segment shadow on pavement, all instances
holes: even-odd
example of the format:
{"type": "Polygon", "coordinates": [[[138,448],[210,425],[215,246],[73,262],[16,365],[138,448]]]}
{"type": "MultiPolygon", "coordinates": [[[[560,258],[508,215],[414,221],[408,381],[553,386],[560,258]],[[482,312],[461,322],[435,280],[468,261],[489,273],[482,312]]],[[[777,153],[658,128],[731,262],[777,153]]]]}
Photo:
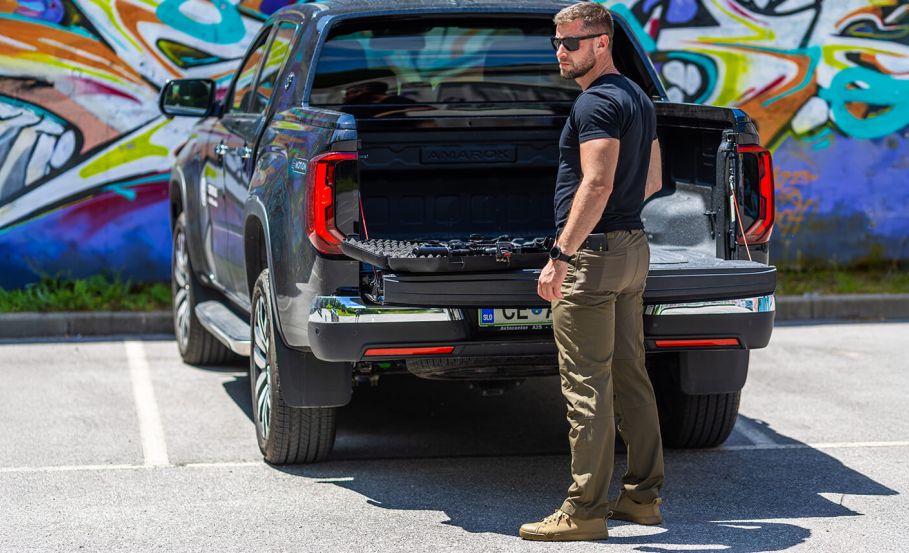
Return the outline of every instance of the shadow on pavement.
{"type": "Polygon", "coordinates": [[[243,376],[236,376],[233,380],[225,382],[223,386],[229,398],[235,403],[251,422],[253,422],[252,407],[252,401],[249,375],[243,376]]]}
{"type": "MultiPolygon", "coordinates": [[[[464,384],[389,377],[377,388],[357,388],[352,403],[339,411],[338,435],[334,452],[328,461],[315,465],[274,468],[342,487],[362,495],[369,504],[386,509],[444,512],[448,523],[470,532],[515,535],[521,523],[540,519],[559,507],[570,480],[565,410],[556,377],[531,380],[502,396],[484,397],[464,384]]],[[[670,451],[667,455],[667,483],[664,489],[664,524],[660,527],[641,527],[616,521],[610,524],[613,534],[608,543],[631,545],[644,552],[726,549],[738,552],[778,551],[806,541],[812,534],[809,529],[779,521],[787,519],[855,516],[859,514],[818,494],[894,495],[898,493],[853,470],[831,456],[773,431],[766,423],[739,416],[743,423],[757,427],[776,444],[786,444],[788,449],[721,449],[693,451],[670,451]]],[[[224,387],[246,414],[250,412],[248,379],[240,377],[224,387]]],[[[624,472],[624,454],[618,453],[616,473],[624,472]]]]}

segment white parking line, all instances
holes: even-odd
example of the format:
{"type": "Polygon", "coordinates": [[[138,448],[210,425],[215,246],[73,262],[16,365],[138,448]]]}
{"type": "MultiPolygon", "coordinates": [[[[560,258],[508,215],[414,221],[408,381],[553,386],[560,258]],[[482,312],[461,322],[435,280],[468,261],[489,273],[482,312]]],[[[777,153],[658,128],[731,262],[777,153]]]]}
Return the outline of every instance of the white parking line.
{"type": "Polygon", "coordinates": [[[138,419],[145,466],[165,466],[170,465],[162,426],[143,344],[136,341],[126,341],[125,346],[138,419]]]}
{"type": "Polygon", "coordinates": [[[158,465],[145,464],[141,465],[77,465],[33,467],[0,467],[0,474],[9,473],[43,473],[89,471],[149,470],[184,468],[233,468],[251,466],[265,466],[264,461],[249,461],[247,462],[228,462],[194,463],[179,465],[170,464],[158,465]]]}
{"type": "MultiPolygon", "coordinates": [[[[15,473],[44,473],[86,471],[149,470],[172,469],[229,468],[269,466],[263,461],[226,461],[220,462],[153,465],[81,465],[30,467],[0,467],[0,474],[15,473]]],[[[702,455],[732,451],[759,450],[811,449],[822,450],[873,448],[909,448],[909,441],[892,441],[890,442],[864,442],[776,444],[760,445],[722,446],[716,449],[672,450],[666,452],[667,457],[678,455],[702,455]]],[[[366,459],[338,460],[337,463],[350,462],[366,462],[386,459],[366,459]]],[[[348,477],[340,477],[335,479],[329,478],[320,478],[319,481],[347,481],[348,477]]]]}
{"type": "Polygon", "coordinates": [[[63,472],[86,471],[106,471],[129,470],[156,468],[163,468],[159,465],[157,466],[112,464],[110,465],[73,465],[55,466],[33,467],[4,467],[0,468],[0,474],[7,473],[42,473],[63,472]]]}
{"type": "Polygon", "coordinates": [[[734,430],[738,432],[744,436],[756,446],[767,446],[776,445],[776,442],[756,424],[742,417],[738,417],[734,430]]]}

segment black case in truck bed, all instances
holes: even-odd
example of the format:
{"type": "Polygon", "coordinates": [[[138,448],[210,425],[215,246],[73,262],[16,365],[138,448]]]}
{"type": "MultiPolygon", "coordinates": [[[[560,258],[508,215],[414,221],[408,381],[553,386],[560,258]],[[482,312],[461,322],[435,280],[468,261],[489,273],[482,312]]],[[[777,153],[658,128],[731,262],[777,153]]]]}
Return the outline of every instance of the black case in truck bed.
{"type": "MultiPolygon", "coordinates": [[[[170,175],[174,322],[179,352],[188,363],[223,363],[236,354],[249,356],[253,416],[260,450],[271,463],[309,462],[327,457],[333,442],[337,408],[351,400],[352,384],[402,372],[436,379],[477,380],[505,389],[509,381],[558,373],[547,304],[536,296],[536,279],[546,260],[545,239],[554,233],[553,200],[560,132],[579,90],[561,77],[549,41],[553,15],[572,0],[396,0],[328,0],[289,6],[272,15],[255,36],[223,100],[215,100],[217,84],[205,78],[171,81],[160,94],[163,113],[199,118],[170,175]]],[[[642,215],[652,252],[644,312],[647,365],[658,399],[664,440],[671,446],[701,447],[721,444],[733,429],[751,348],[766,347],[773,327],[775,271],[768,263],[774,207],[771,159],[748,116],[740,110],[670,103],[653,67],[623,17],[617,12],[613,51],[617,68],[654,99],[663,164],[663,190],[648,201],[642,215]]]]}
{"type": "Polygon", "coordinates": [[[403,272],[422,273],[454,273],[540,267],[548,260],[547,241],[543,238],[528,240],[503,236],[493,239],[474,237],[461,240],[406,241],[385,239],[362,240],[351,236],[345,239],[340,248],[346,255],[369,264],[377,268],[403,272]]]}

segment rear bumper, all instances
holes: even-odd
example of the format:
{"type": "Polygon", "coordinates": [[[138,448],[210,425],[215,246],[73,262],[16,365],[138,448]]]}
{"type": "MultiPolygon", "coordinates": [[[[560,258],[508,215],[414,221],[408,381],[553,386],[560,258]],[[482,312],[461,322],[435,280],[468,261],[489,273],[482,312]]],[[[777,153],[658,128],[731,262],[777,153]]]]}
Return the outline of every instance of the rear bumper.
{"type": "MultiPolygon", "coordinates": [[[[478,332],[463,310],[454,308],[415,308],[379,307],[365,304],[360,298],[345,296],[318,296],[313,302],[308,325],[310,347],[315,356],[322,360],[351,362],[400,358],[400,355],[365,355],[368,349],[453,346],[452,352],[441,355],[414,355],[406,357],[476,357],[555,354],[556,350],[551,332],[522,335],[478,332]]],[[[685,351],[718,349],[710,346],[692,345],[672,341],[715,339],[726,340],[724,349],[753,349],[765,347],[769,341],[774,321],[775,303],[771,295],[743,299],[646,305],[644,317],[645,343],[648,351],[685,351]],[[728,345],[730,339],[736,340],[736,346],[728,345]]]]}
{"type": "Polygon", "coordinates": [[[693,340],[737,340],[739,345],[729,349],[759,349],[767,346],[772,333],[775,316],[775,299],[773,294],[751,298],[666,304],[645,305],[644,323],[645,343],[648,350],[659,351],[685,351],[693,348],[673,345],[693,340]]]}

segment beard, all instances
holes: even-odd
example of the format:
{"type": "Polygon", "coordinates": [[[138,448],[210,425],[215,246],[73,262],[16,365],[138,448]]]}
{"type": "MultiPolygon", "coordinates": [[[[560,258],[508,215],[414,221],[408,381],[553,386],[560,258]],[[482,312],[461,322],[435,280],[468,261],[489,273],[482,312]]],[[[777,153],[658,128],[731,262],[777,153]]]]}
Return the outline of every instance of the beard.
{"type": "Polygon", "coordinates": [[[578,61],[568,68],[560,68],[560,74],[563,79],[569,80],[576,79],[585,75],[593,68],[597,60],[591,51],[590,55],[578,61]]]}

